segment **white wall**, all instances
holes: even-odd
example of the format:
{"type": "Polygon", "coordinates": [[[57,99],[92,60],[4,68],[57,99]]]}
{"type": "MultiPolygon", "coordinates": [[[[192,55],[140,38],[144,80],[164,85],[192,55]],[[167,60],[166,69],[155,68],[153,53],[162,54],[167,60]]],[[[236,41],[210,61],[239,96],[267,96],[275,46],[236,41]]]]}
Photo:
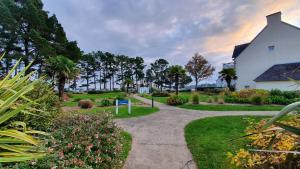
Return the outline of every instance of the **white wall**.
{"type": "Polygon", "coordinates": [[[256,88],[269,90],[276,89],[282,90],[289,91],[299,90],[300,88],[300,86],[295,83],[296,82],[288,81],[276,81],[272,82],[257,82],[256,84],[256,88]]]}
{"type": "MultiPolygon", "coordinates": [[[[263,73],[272,66],[276,64],[291,63],[296,62],[300,62],[300,29],[298,29],[282,22],[276,21],[277,15],[276,18],[270,19],[267,26],[264,29],[251,43],[236,59],[236,70],[238,78],[237,81],[237,90],[241,90],[246,86],[250,86],[250,88],[262,88],[267,87],[264,85],[257,85],[254,81],[257,77],[263,73]],[[275,45],[274,51],[269,51],[268,46],[275,45]]],[[[272,85],[272,83],[269,84],[272,85]]]]}

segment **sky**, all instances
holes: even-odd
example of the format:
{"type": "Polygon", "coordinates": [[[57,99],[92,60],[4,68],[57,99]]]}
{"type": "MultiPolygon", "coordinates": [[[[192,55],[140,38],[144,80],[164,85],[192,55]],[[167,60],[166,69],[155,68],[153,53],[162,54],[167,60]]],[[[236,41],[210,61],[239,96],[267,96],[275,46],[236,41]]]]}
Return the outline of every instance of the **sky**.
{"type": "Polygon", "coordinates": [[[45,9],[51,14],[55,14],[65,30],[69,40],[76,40],[83,51],[88,52],[100,50],[110,52],[116,54],[122,54],[130,56],[140,56],[144,58],[146,65],[159,58],[163,58],[173,64],[185,65],[192,56],[197,52],[204,56],[216,69],[215,74],[206,81],[211,82],[215,81],[221,68],[223,63],[231,62],[231,56],[235,45],[251,41],[263,28],[266,24],[266,20],[265,16],[276,12],[281,11],[283,21],[290,23],[296,26],[300,26],[300,0],[83,0],[43,0],[45,9]]]}

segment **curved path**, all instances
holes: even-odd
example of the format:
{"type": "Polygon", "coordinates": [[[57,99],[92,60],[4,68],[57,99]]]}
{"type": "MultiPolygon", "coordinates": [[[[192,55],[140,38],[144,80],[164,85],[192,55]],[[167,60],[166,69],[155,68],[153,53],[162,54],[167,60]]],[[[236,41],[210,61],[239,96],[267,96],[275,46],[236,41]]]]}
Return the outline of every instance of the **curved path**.
{"type": "MultiPolygon", "coordinates": [[[[183,109],[155,102],[155,106],[159,107],[160,111],[151,115],[134,118],[116,120],[117,125],[118,125],[128,132],[132,134],[133,138],[132,147],[124,167],[124,169],[193,169],[197,168],[195,163],[193,162],[191,154],[187,147],[184,136],[184,127],[193,120],[208,117],[230,115],[273,115],[277,112],[249,111],[200,111],[183,109]]],[[[151,104],[151,100],[146,99],[135,95],[134,97],[146,103],[151,104]]]]}

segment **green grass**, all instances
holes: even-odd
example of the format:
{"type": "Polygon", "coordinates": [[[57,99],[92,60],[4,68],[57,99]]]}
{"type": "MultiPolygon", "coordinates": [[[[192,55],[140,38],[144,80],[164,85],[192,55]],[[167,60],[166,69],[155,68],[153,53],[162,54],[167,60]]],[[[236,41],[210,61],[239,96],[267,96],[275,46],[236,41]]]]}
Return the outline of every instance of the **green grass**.
{"type": "Polygon", "coordinates": [[[236,141],[231,141],[229,139],[238,138],[245,135],[244,131],[248,125],[246,118],[251,118],[257,121],[261,120],[264,117],[238,116],[225,116],[223,117],[213,117],[197,120],[190,123],[185,127],[185,136],[188,148],[189,148],[198,167],[202,169],[235,169],[235,167],[230,165],[227,156],[227,152],[231,152],[233,153],[237,151],[241,148],[245,148],[246,144],[249,141],[246,139],[240,139],[236,141]]]}
{"type": "Polygon", "coordinates": [[[113,92],[109,93],[95,94],[73,94],[72,93],[71,98],[76,99],[95,99],[110,98],[114,98],[119,95],[126,94],[123,92],[113,92]]]}
{"type": "Polygon", "coordinates": [[[266,105],[229,105],[202,105],[184,104],[186,105],[181,105],[177,107],[188,109],[199,110],[217,111],[277,111],[281,110],[284,106],[266,105]]]}
{"type": "MultiPolygon", "coordinates": [[[[210,105],[204,105],[198,104],[200,105],[195,105],[188,103],[183,105],[181,105],[177,107],[188,109],[199,110],[218,111],[277,111],[281,110],[284,106],[276,105],[222,105],[218,104],[210,105]]],[[[197,92],[199,93],[199,101],[202,102],[206,102],[210,99],[208,98],[213,98],[217,97],[217,94],[209,94],[201,92],[197,92]]],[[[154,100],[161,103],[167,104],[167,101],[168,97],[154,97],[154,100]]],[[[181,96],[189,98],[189,99],[191,102],[192,92],[180,92],[180,94],[181,96]]],[[[152,96],[150,95],[143,95],[144,97],[148,99],[152,99],[152,96]]]]}
{"type": "MultiPolygon", "coordinates": [[[[197,92],[199,96],[199,101],[202,102],[207,102],[209,99],[210,98],[216,97],[217,95],[218,94],[209,93],[211,94],[201,92],[197,92]]],[[[191,100],[193,93],[191,92],[180,92],[179,95],[189,99],[191,102],[191,100]]],[[[167,104],[167,101],[168,97],[154,97],[154,100],[161,103],[167,104]]],[[[152,99],[152,96],[150,95],[143,95],[144,97],[148,99],[152,99]]]]}
{"type": "Polygon", "coordinates": [[[128,118],[142,116],[151,114],[157,112],[159,109],[155,107],[154,108],[150,107],[146,107],[132,106],[131,114],[128,114],[128,110],[127,106],[120,106],[118,115],[115,114],[115,107],[97,107],[90,109],[80,109],[79,111],[83,113],[94,114],[96,113],[111,112],[115,118],[128,118]]]}
{"type": "MultiPolygon", "coordinates": [[[[132,142],[132,138],[130,134],[126,132],[123,131],[122,133],[121,131],[122,141],[123,146],[122,151],[120,155],[121,157],[122,162],[123,160],[123,164],[125,163],[126,159],[128,156],[129,152],[131,149],[132,142]]],[[[121,166],[120,168],[122,168],[121,166]]]]}

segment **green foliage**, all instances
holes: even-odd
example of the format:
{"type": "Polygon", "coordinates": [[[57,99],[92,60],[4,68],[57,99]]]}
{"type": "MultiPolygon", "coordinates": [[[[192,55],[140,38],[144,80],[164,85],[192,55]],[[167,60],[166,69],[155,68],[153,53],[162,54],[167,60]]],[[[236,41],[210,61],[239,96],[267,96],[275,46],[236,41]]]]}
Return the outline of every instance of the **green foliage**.
{"type": "Polygon", "coordinates": [[[90,100],[81,100],[78,102],[78,106],[83,109],[88,109],[93,107],[93,102],[90,100]]]}
{"type": "Polygon", "coordinates": [[[268,98],[269,102],[269,103],[282,105],[286,105],[292,103],[293,101],[288,99],[283,96],[275,95],[273,95],[268,98]]]}
{"type": "Polygon", "coordinates": [[[67,79],[74,79],[79,73],[79,69],[77,69],[76,65],[73,61],[66,57],[61,55],[54,57],[52,57],[49,59],[48,60],[46,68],[46,72],[50,77],[55,78],[57,79],[58,85],[59,97],[62,98],[64,93],[64,87],[67,79]]]}
{"type": "Polygon", "coordinates": [[[66,113],[57,117],[53,126],[53,136],[56,140],[49,142],[49,149],[53,152],[46,157],[37,161],[33,161],[28,163],[22,163],[14,168],[31,169],[57,168],[62,169],[82,169],[101,168],[105,169],[116,168],[121,168],[124,163],[130,149],[131,141],[131,137],[128,133],[123,132],[113,123],[110,115],[105,113],[94,115],[87,115],[66,113]]]}
{"type": "Polygon", "coordinates": [[[257,96],[253,96],[251,99],[251,103],[255,105],[262,105],[264,102],[262,97],[258,95],[257,96]]]}
{"type": "Polygon", "coordinates": [[[114,104],[110,101],[111,100],[104,98],[106,99],[102,99],[100,103],[101,106],[104,107],[110,106],[114,104]]]}
{"type": "Polygon", "coordinates": [[[68,115],[60,117],[55,121],[54,126],[54,130],[53,137],[57,138],[57,143],[54,148],[56,152],[59,152],[59,156],[64,163],[60,165],[62,165],[65,167],[79,167],[88,166],[94,168],[114,168],[120,165],[120,154],[122,149],[121,142],[121,138],[120,131],[114,124],[108,114],[102,114],[100,115],[72,115],[74,116],[68,115]]]}
{"type": "Polygon", "coordinates": [[[246,90],[242,90],[238,92],[230,92],[220,93],[224,95],[225,102],[232,103],[242,103],[261,104],[273,104],[286,105],[295,102],[299,97],[299,93],[295,91],[289,91],[271,90],[270,92],[265,90],[257,89],[250,89],[246,90]]]}
{"type": "Polygon", "coordinates": [[[187,84],[191,82],[191,78],[186,75],[186,71],[182,66],[178,65],[172,65],[174,66],[170,66],[167,70],[167,76],[170,82],[171,81],[173,85],[173,82],[175,87],[176,93],[176,95],[178,95],[178,91],[180,86],[182,87],[187,84]]]}
{"type": "Polygon", "coordinates": [[[177,95],[174,95],[170,96],[167,100],[167,104],[170,105],[180,105],[184,104],[188,102],[188,98],[181,96],[177,95]]]}
{"type": "Polygon", "coordinates": [[[248,126],[248,122],[247,121],[249,118],[255,121],[258,121],[262,119],[262,117],[256,117],[234,116],[226,116],[222,117],[211,117],[193,121],[185,127],[185,138],[189,149],[198,168],[205,169],[236,169],[238,168],[229,164],[227,157],[226,152],[231,151],[237,151],[242,148],[245,148],[246,142],[247,144],[247,139],[243,139],[233,142],[235,143],[230,142],[230,138],[236,138],[241,136],[241,135],[248,126]]]}
{"type": "Polygon", "coordinates": [[[152,93],[152,96],[155,97],[168,97],[171,95],[167,92],[158,92],[160,91],[152,93]]]}
{"type": "Polygon", "coordinates": [[[96,91],[88,91],[87,94],[99,94],[112,93],[120,93],[121,91],[120,90],[106,91],[100,91],[94,90],[96,91]]]}
{"type": "Polygon", "coordinates": [[[13,120],[18,121],[22,121],[24,122],[33,129],[37,130],[48,131],[51,125],[53,119],[60,111],[60,104],[58,96],[56,95],[54,91],[47,82],[39,80],[34,86],[33,90],[26,94],[26,96],[32,100],[35,100],[37,104],[31,105],[37,110],[43,110],[41,111],[37,111],[33,110],[32,113],[37,114],[37,116],[33,116],[28,114],[21,114],[13,119],[13,120]]]}
{"type": "Polygon", "coordinates": [[[192,103],[195,104],[199,104],[199,95],[196,93],[195,92],[192,96],[192,103]]]}
{"type": "Polygon", "coordinates": [[[44,151],[38,150],[38,146],[40,141],[38,137],[30,136],[33,134],[42,134],[43,132],[38,131],[29,129],[24,122],[16,121],[11,121],[12,118],[20,115],[21,113],[30,114],[35,111],[38,111],[33,106],[37,100],[28,98],[27,95],[29,93],[33,90],[38,81],[31,81],[32,74],[25,76],[25,72],[29,66],[24,69],[16,75],[12,77],[11,76],[15,71],[20,61],[18,61],[15,65],[10,71],[4,78],[0,80],[0,146],[0,163],[23,161],[39,158],[45,155],[44,151]]]}
{"type": "Polygon", "coordinates": [[[234,68],[227,68],[225,69],[224,69],[221,71],[219,73],[220,76],[219,76],[221,79],[226,81],[227,85],[228,88],[232,90],[234,90],[234,89],[231,84],[232,82],[232,80],[236,80],[238,77],[236,76],[236,72],[234,68]]]}

